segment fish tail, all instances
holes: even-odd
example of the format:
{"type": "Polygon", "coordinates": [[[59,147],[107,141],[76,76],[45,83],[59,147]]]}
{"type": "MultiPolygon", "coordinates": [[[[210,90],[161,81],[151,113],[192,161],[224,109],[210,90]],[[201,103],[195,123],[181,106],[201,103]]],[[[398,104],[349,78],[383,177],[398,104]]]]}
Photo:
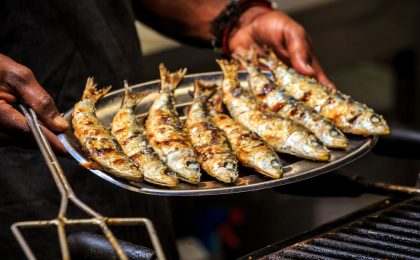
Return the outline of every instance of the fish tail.
{"type": "Polygon", "coordinates": [[[100,89],[97,88],[97,84],[94,81],[93,77],[89,77],[87,80],[84,91],[82,97],[82,99],[87,100],[91,100],[95,102],[95,103],[101,98],[105,95],[111,90],[112,86],[108,86],[100,89]]]}
{"type": "Polygon", "coordinates": [[[168,91],[170,92],[175,90],[178,86],[184,77],[187,71],[187,69],[186,68],[180,69],[176,72],[172,73],[167,69],[163,63],[162,62],[159,66],[161,82],[161,89],[164,91],[168,91]]]}
{"type": "Polygon", "coordinates": [[[134,107],[142,101],[149,93],[150,92],[144,92],[134,93],[130,88],[127,82],[128,81],[124,81],[124,95],[122,100],[121,107],[129,108],[133,108],[134,107]]]}
{"type": "Polygon", "coordinates": [[[194,98],[200,98],[204,99],[204,101],[208,100],[216,91],[218,86],[215,84],[209,84],[204,82],[200,80],[195,80],[194,83],[194,98]]]}
{"type": "Polygon", "coordinates": [[[237,73],[239,69],[239,65],[237,63],[223,59],[219,59],[217,60],[216,60],[223,72],[225,76],[226,77],[231,78],[235,78],[237,77],[237,73]]]}

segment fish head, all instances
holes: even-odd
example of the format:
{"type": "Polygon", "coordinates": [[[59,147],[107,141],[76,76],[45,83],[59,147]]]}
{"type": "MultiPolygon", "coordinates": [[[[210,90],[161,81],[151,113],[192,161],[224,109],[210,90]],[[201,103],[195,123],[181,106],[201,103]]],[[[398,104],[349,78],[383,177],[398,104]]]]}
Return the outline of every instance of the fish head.
{"type": "Polygon", "coordinates": [[[353,128],[356,134],[359,134],[367,136],[370,135],[387,135],[390,133],[390,129],[387,123],[383,117],[383,116],[377,114],[370,110],[370,111],[365,112],[360,115],[356,118],[352,124],[352,128],[353,128]]]}
{"type": "Polygon", "coordinates": [[[289,150],[290,153],[298,155],[299,157],[303,157],[307,159],[319,161],[329,161],[330,157],[330,153],[313,134],[303,130],[298,130],[300,131],[296,131],[289,136],[286,142],[285,149],[289,150]]]}
{"type": "Polygon", "coordinates": [[[264,150],[259,153],[257,153],[255,159],[256,159],[254,163],[258,168],[259,171],[265,175],[272,178],[278,178],[282,177],[283,173],[283,168],[284,162],[282,162],[274,152],[272,153],[268,153],[264,150]]]}
{"type": "Polygon", "coordinates": [[[167,160],[167,164],[171,170],[175,171],[179,178],[187,182],[195,184],[199,182],[201,175],[200,170],[200,166],[195,156],[189,154],[181,149],[181,150],[176,151],[169,154],[167,160]]]}
{"type": "Polygon", "coordinates": [[[238,168],[236,160],[228,159],[223,162],[215,164],[213,164],[211,171],[216,178],[226,183],[231,183],[235,182],[238,176],[238,168]]]}

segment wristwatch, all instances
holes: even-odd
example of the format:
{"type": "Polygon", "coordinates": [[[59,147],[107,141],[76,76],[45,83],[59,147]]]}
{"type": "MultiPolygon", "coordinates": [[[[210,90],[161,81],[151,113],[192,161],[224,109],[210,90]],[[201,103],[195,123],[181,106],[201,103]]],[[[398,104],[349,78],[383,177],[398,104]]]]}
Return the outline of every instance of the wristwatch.
{"type": "Polygon", "coordinates": [[[271,9],[273,8],[271,1],[267,0],[230,0],[229,3],[211,23],[211,29],[214,37],[212,40],[212,45],[215,51],[223,53],[221,55],[229,56],[230,53],[228,43],[229,37],[231,32],[237,24],[242,14],[247,10],[252,7],[257,6],[262,6],[267,7],[271,9]]]}

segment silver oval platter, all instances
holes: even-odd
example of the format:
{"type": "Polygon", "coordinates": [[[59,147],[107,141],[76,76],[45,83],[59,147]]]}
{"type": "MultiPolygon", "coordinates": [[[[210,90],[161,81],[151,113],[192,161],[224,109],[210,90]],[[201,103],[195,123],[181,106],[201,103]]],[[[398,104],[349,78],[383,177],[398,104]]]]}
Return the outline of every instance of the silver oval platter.
{"type": "MultiPolygon", "coordinates": [[[[350,143],[349,147],[345,150],[331,150],[331,161],[327,162],[317,162],[294,158],[290,156],[280,155],[284,160],[288,162],[283,178],[274,180],[266,178],[255,172],[249,169],[241,168],[239,177],[236,183],[228,185],[212,179],[204,174],[201,182],[197,185],[193,185],[182,182],[179,183],[176,188],[166,188],[157,186],[144,182],[136,183],[114,177],[103,171],[98,169],[91,169],[87,167],[90,172],[107,181],[122,188],[136,192],[153,195],[172,196],[191,196],[228,194],[265,189],[284,185],[300,181],[330,172],[347,164],[361,157],[371,150],[377,141],[377,137],[370,137],[366,138],[354,136],[348,136],[350,143]]],[[[176,91],[177,107],[181,115],[184,115],[184,110],[190,103],[192,99],[189,93],[192,89],[192,84],[195,79],[200,79],[212,82],[220,82],[222,78],[221,72],[210,72],[206,73],[193,74],[186,76],[181,85],[176,91]]],[[[120,106],[123,90],[119,89],[110,93],[98,102],[97,107],[97,116],[105,125],[109,125],[113,116],[120,106]]],[[[137,108],[139,118],[145,117],[147,112],[155,97],[159,89],[160,80],[157,80],[130,86],[136,92],[149,90],[151,94],[147,96],[137,108]]],[[[82,152],[73,134],[73,130],[71,129],[59,136],[60,139],[71,156],[82,165],[89,165],[89,160],[82,152]]],[[[240,73],[240,77],[241,83],[246,84],[246,73],[240,73]]],[[[65,114],[66,119],[70,122],[72,110],[65,114]]]]}

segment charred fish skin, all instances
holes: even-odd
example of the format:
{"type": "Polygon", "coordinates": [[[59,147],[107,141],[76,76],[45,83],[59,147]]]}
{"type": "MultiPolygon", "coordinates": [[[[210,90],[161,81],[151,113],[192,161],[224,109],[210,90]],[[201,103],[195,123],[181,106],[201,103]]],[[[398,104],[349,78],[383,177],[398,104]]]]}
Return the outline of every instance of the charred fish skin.
{"type": "Polygon", "coordinates": [[[134,109],[137,105],[148,93],[132,93],[129,89],[127,85],[125,85],[125,91],[121,107],[117,112],[113,118],[111,126],[111,132],[118,142],[124,152],[137,166],[142,172],[144,176],[144,180],[157,185],[169,187],[175,187],[178,183],[177,179],[162,162],[150,146],[144,134],[144,127],[137,121],[134,109]]]}
{"type": "MultiPolygon", "coordinates": [[[[210,99],[207,104],[207,106],[211,119],[215,126],[224,132],[234,152],[240,163],[247,167],[254,169],[259,173],[268,177],[275,179],[281,178],[283,175],[283,163],[274,150],[255,134],[247,129],[227,115],[222,112],[222,98],[221,91],[218,90],[210,99]]],[[[214,85],[214,89],[219,86],[214,85]]]]}
{"type": "Polygon", "coordinates": [[[330,148],[346,148],[348,145],[348,140],[342,132],[336,128],[334,124],[317,113],[307,106],[288,95],[270,79],[256,66],[245,58],[237,56],[235,58],[241,62],[248,72],[248,78],[249,88],[258,101],[261,103],[263,108],[270,111],[278,114],[283,117],[290,119],[296,123],[301,125],[309,130],[326,146],[330,148]]]}
{"type": "Polygon", "coordinates": [[[88,153],[90,158],[100,165],[105,170],[118,177],[134,181],[138,181],[142,180],[142,174],[132,161],[123,153],[121,151],[115,139],[107,128],[105,128],[96,116],[95,103],[110,90],[110,87],[99,89],[98,90],[92,78],[88,78],[82,98],[79,102],[75,104],[72,116],[72,125],[74,130],[74,134],[80,143],[84,150],[88,153]]]}
{"type": "Polygon", "coordinates": [[[207,112],[206,105],[207,99],[211,96],[215,89],[206,88],[205,85],[201,84],[196,80],[194,83],[194,98],[188,113],[186,123],[186,128],[189,133],[190,140],[198,155],[198,158],[202,168],[211,176],[225,183],[234,183],[238,177],[238,163],[236,158],[223,131],[214,126],[209,117],[207,112]]]}
{"type": "Polygon", "coordinates": [[[161,88],[158,96],[154,101],[149,111],[145,125],[147,138],[150,144],[159,157],[170,169],[176,173],[178,178],[192,184],[196,184],[200,182],[201,173],[199,164],[197,160],[196,154],[190,142],[187,134],[184,130],[181,122],[175,109],[175,103],[174,92],[176,88],[180,83],[186,72],[185,68],[174,73],[170,73],[162,63],[159,67],[161,78],[161,88]]]}
{"type": "Polygon", "coordinates": [[[381,115],[377,114],[370,108],[365,105],[355,101],[338,91],[329,90],[312,78],[306,77],[301,75],[281,62],[271,50],[265,55],[259,58],[260,62],[271,70],[277,84],[288,94],[292,96],[296,99],[303,102],[314,110],[330,120],[341,130],[346,133],[366,136],[373,135],[386,135],[390,133],[389,127],[384,119],[381,115]]]}
{"type": "Polygon", "coordinates": [[[298,157],[314,160],[323,161],[328,161],[330,158],[330,153],[318,140],[315,136],[302,127],[294,123],[290,120],[281,117],[272,113],[265,113],[259,110],[258,104],[255,100],[250,92],[241,87],[237,78],[238,65],[224,60],[217,60],[224,74],[224,78],[222,84],[223,96],[223,100],[233,118],[258,135],[278,152],[286,153],[294,155],[298,157]]]}

